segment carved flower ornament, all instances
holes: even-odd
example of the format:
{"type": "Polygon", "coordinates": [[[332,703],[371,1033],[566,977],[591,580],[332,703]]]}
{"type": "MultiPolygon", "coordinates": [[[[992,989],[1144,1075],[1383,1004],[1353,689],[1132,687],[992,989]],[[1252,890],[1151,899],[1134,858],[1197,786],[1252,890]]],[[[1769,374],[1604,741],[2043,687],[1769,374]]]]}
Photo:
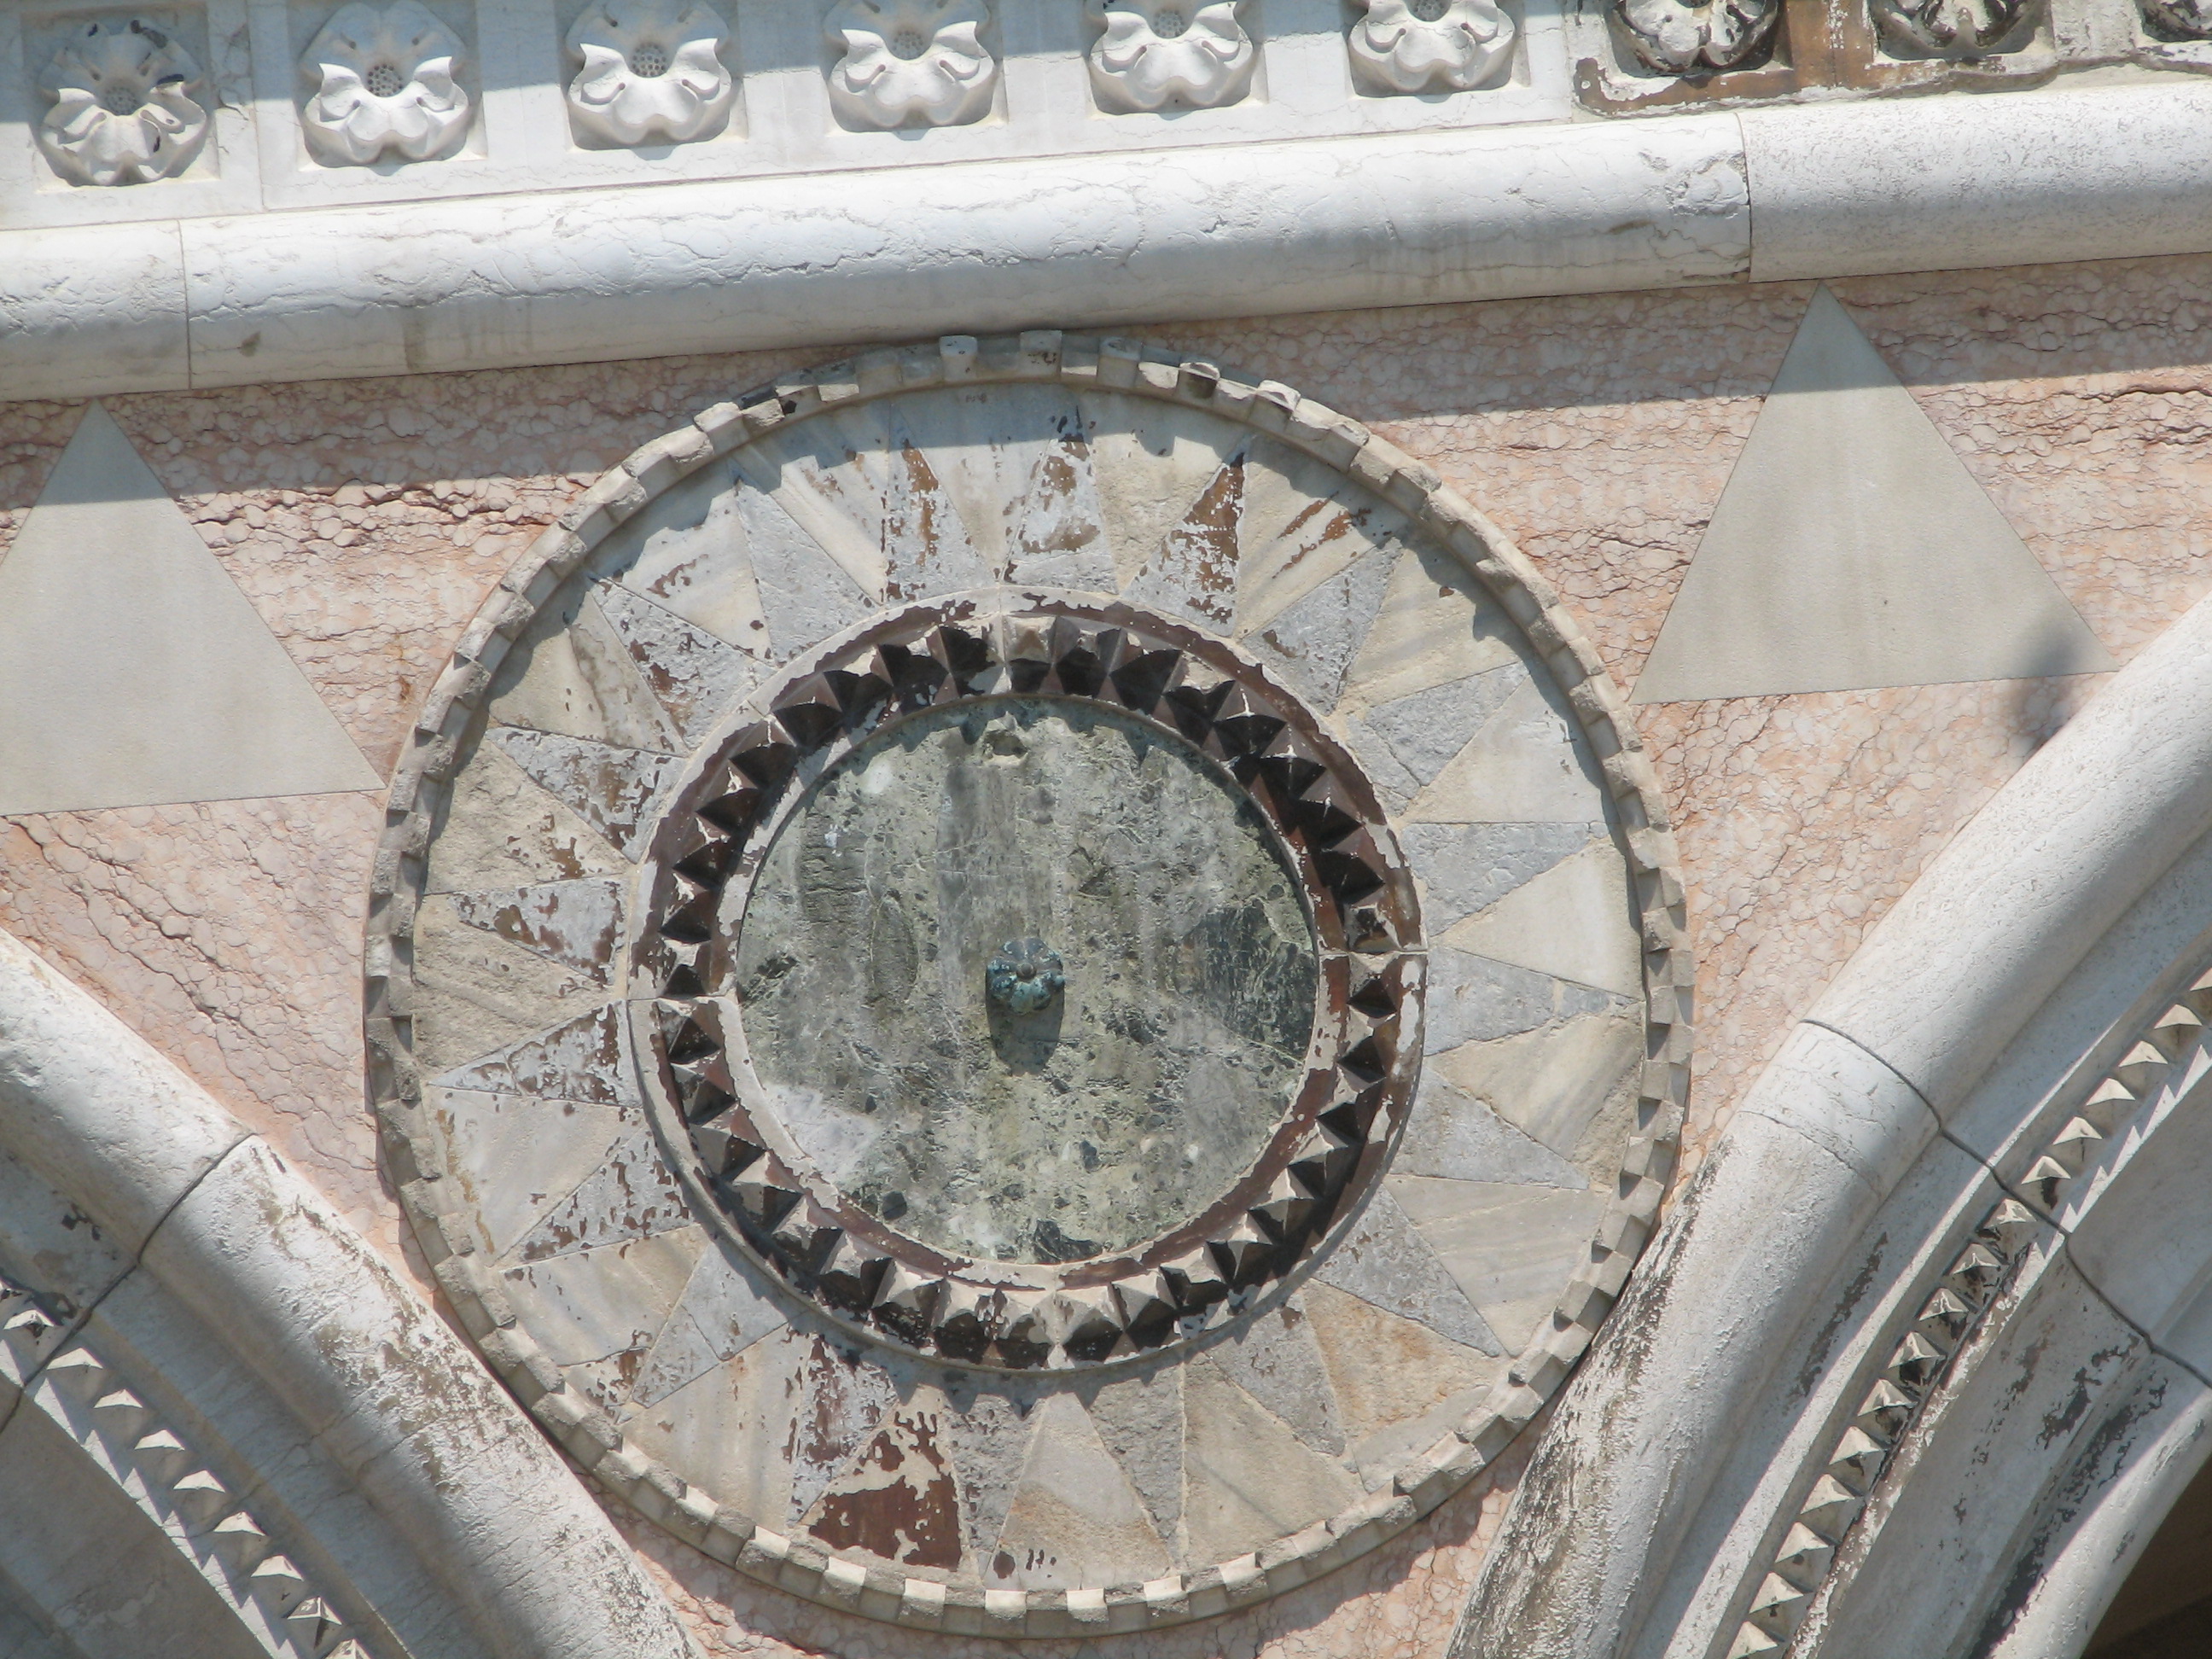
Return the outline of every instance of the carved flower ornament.
{"type": "Polygon", "coordinates": [[[735,82],[718,54],[728,34],[723,19],[710,7],[668,0],[611,0],[586,9],[568,33],[567,45],[584,65],[566,93],[575,126],[588,137],[631,146],[654,138],[681,143],[707,136],[720,125],[734,100],[735,82]]]}
{"type": "Polygon", "coordinates": [[[53,103],[36,131],[39,145],[57,173],[74,183],[98,185],[126,185],[172,177],[187,167],[206,138],[207,112],[187,94],[200,88],[201,70],[180,44],[149,23],[131,18],[86,23],[56,55],[40,79],[40,89],[53,103]]]}
{"type": "Polygon", "coordinates": [[[1092,15],[1105,30],[1089,52],[1094,88],[1103,106],[1123,112],[1155,112],[1178,98],[1194,106],[1209,107],[1234,103],[1246,95],[1257,59],[1254,44],[1237,16],[1241,0],[1090,0],[1092,15]]]}
{"type": "Polygon", "coordinates": [[[1871,9],[1886,46],[1914,53],[1978,52],[1995,48],[2020,25],[2027,9],[2027,0],[1874,0],[1871,9]]]}
{"type": "Polygon", "coordinates": [[[1489,0],[1364,0],[1366,15],[1352,30],[1348,46],[1358,73],[1375,89],[1406,94],[1474,88],[1486,80],[1510,53],[1516,33],[1512,20],[1489,0]]]}
{"type": "Polygon", "coordinates": [[[318,159],[330,165],[368,165],[391,153],[410,161],[429,160],[451,148],[465,131],[471,118],[471,99],[453,79],[462,46],[436,17],[414,0],[403,0],[382,8],[358,1],[343,7],[315,37],[301,63],[302,73],[319,86],[301,116],[307,143],[318,159]]]}
{"type": "Polygon", "coordinates": [[[1779,0],[1711,0],[1702,4],[1686,3],[1684,0],[1622,0],[1615,15],[1629,36],[1637,57],[1649,68],[1666,74],[1689,74],[1738,68],[1753,58],[1770,40],[1780,15],[1779,0]]]}
{"type": "Polygon", "coordinates": [[[830,74],[830,94],[841,113],[856,125],[888,130],[915,123],[939,126],[970,124],[988,112],[998,64],[979,36],[991,15],[983,0],[843,0],[829,15],[829,36],[843,54],[830,74]]]}

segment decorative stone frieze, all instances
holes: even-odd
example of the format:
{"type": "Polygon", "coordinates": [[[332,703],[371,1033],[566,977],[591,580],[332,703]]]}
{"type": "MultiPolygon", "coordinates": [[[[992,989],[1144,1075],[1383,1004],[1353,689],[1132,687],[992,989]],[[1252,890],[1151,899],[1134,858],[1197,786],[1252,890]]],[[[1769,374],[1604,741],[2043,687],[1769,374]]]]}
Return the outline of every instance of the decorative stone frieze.
{"type": "Polygon", "coordinates": [[[1617,0],[1613,15],[1638,61],[1648,69],[1668,75],[1689,75],[1740,68],[1757,58],[1767,47],[1780,17],[1780,0],[1713,0],[1708,4],[1688,3],[1686,0],[1617,0]]]}
{"type": "Polygon", "coordinates": [[[565,89],[572,125],[580,137],[610,146],[633,146],[653,141],[684,143],[711,136],[725,124],[736,98],[736,80],[721,56],[729,35],[720,12],[696,0],[606,0],[587,7],[570,29],[566,45],[583,67],[565,89]]]}
{"type": "Polygon", "coordinates": [[[1092,88],[1101,107],[1118,112],[1154,112],[1173,105],[1211,108],[1236,103],[1248,94],[1257,61],[1257,49],[1238,17],[1243,0],[1088,0],[1095,25],[1103,29],[1089,52],[1092,88]]]}
{"type": "Polygon", "coordinates": [[[1311,400],[1129,343],[1042,332],[869,352],[719,406],[634,455],[565,512],[462,640],[398,769],[368,942],[369,1049],[378,1109],[415,1161],[402,1200],[461,1316],[550,1433],[614,1492],[718,1559],[802,1595],[948,1634],[1063,1635],[1202,1619],[1331,1571],[1407,1527],[1495,1459],[1570,1374],[1623,1286],[1667,1188],[1687,1085],[1686,957],[1667,810],[1616,689],[1539,577],[1428,469],[1311,400]],[[1571,1076],[1572,1103],[1524,1103],[1571,1076]]]}
{"type": "Polygon", "coordinates": [[[1472,90],[1491,78],[1510,56],[1517,33],[1512,19],[1489,0],[1363,0],[1365,14],[1351,29],[1348,44],[1355,76],[1364,89],[1378,94],[1472,90]]]}
{"type": "Polygon", "coordinates": [[[998,63],[981,37],[992,14],[984,0],[841,0],[829,14],[828,30],[831,43],[842,54],[829,73],[830,95],[841,121],[865,129],[962,125],[981,120],[990,110],[998,74],[998,63]]]}
{"type": "Polygon", "coordinates": [[[1996,48],[2017,32],[2033,9],[2035,0],[1871,0],[1870,10],[1886,47],[1913,55],[1980,52],[1996,48]]]}
{"type": "Polygon", "coordinates": [[[39,147],[58,174],[74,183],[100,186],[142,183],[173,177],[189,167],[205,143],[210,117],[193,94],[203,93],[201,68],[180,43],[148,21],[133,18],[86,21],[56,54],[40,76],[40,91],[52,103],[35,130],[39,147]]]}
{"type": "Polygon", "coordinates": [[[317,35],[301,61],[301,76],[314,88],[301,112],[302,129],[311,154],[328,166],[367,166],[389,156],[419,161],[442,156],[460,143],[471,120],[472,100],[455,78],[464,47],[453,33],[416,0],[398,0],[384,7],[358,0],[342,8],[317,35]]]}

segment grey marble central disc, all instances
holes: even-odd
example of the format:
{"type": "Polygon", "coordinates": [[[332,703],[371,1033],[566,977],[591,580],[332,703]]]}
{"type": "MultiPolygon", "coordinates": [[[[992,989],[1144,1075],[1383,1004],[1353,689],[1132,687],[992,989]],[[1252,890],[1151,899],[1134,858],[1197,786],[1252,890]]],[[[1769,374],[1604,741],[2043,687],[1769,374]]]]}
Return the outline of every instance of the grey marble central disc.
{"type": "Polygon", "coordinates": [[[1296,879],[1260,813],[1241,790],[1181,739],[1096,702],[1038,697],[991,700],[921,714],[881,731],[823,776],[780,829],[750,891],[737,948],[737,989],[755,1071],[793,1139],[847,1198],[908,1237],[954,1255],[1049,1264],[1127,1249],[1195,1217],[1222,1196],[1266,1147],[1304,1074],[1318,975],[1316,940],[1296,879]],[[1042,939],[1063,961],[1066,988],[1042,1009],[1017,1015],[988,994],[987,967],[1009,940],[1042,939]]]}

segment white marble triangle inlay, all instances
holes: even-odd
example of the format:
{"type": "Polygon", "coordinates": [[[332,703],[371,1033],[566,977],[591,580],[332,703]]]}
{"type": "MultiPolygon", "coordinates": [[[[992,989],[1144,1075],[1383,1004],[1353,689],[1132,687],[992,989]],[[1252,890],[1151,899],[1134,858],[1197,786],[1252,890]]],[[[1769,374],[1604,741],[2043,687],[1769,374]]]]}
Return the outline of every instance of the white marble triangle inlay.
{"type": "Polygon", "coordinates": [[[2118,665],[1839,303],[1817,289],[1631,699],[1644,703],[2087,673],[2118,665]]]}
{"type": "Polygon", "coordinates": [[[0,566],[0,816],[377,789],[381,782],[337,720],[112,418],[97,404],[90,406],[0,566]]]}

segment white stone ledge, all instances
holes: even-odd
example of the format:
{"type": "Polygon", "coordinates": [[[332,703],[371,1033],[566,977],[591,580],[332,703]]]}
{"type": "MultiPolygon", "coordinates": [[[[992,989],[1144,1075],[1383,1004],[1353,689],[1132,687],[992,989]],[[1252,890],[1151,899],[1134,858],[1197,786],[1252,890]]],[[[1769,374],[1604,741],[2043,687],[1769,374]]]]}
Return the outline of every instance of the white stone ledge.
{"type": "Polygon", "coordinates": [[[521,366],[1054,325],[1090,326],[1780,278],[2212,251],[2212,150],[2193,140],[2212,123],[2212,86],[2180,82],[2119,88],[2033,92],[1249,145],[742,180],[628,186],[0,234],[0,398],[76,397],[130,391],[521,366]]]}
{"type": "Polygon", "coordinates": [[[2212,86],[2194,78],[2148,87],[1990,94],[1745,111],[1742,114],[1753,216],[1751,279],[1762,281],[2212,252],[2212,151],[2203,141],[2212,116],[2212,86]]]}

